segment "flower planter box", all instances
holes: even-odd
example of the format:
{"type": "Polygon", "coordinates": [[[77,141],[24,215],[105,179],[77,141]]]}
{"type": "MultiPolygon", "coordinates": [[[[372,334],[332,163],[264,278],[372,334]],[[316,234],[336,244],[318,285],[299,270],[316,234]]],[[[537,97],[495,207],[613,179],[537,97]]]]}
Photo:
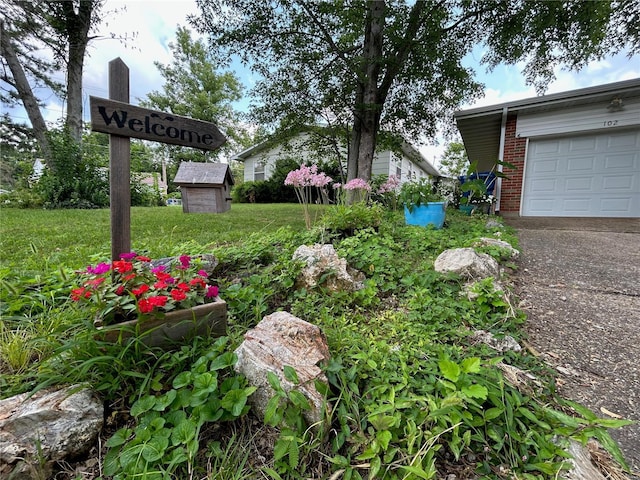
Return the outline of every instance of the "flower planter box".
{"type": "Polygon", "coordinates": [[[143,321],[134,320],[98,328],[97,338],[106,342],[121,343],[135,336],[143,343],[150,347],[170,347],[174,345],[181,345],[197,336],[207,336],[218,337],[226,335],[227,303],[217,296],[214,302],[200,305],[187,309],[172,311],[156,318],[148,318],[143,321]]]}
{"type": "Polygon", "coordinates": [[[446,202],[430,202],[430,203],[413,207],[411,212],[405,205],[404,210],[405,221],[407,225],[427,226],[431,225],[437,229],[441,229],[444,224],[445,216],[446,202]]]}

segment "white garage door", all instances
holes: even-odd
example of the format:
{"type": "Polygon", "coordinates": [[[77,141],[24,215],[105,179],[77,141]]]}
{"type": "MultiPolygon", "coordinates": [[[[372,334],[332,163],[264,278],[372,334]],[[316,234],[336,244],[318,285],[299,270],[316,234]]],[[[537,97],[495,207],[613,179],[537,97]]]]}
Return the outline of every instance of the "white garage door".
{"type": "Polygon", "coordinates": [[[529,140],[524,185],[522,211],[522,216],[610,217],[640,217],[640,129],[560,138],[529,140]]]}

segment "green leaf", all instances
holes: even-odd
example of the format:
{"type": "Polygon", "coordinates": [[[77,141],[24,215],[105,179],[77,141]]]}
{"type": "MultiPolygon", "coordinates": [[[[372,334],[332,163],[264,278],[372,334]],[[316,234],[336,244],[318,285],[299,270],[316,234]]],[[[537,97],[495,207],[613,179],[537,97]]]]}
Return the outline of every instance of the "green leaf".
{"type": "Polygon", "coordinates": [[[168,445],[168,438],[164,437],[154,436],[149,442],[145,443],[141,453],[142,457],[149,462],[155,462],[159,460],[164,456],[166,449],[168,445]]]}
{"type": "Polygon", "coordinates": [[[123,444],[127,442],[131,436],[133,432],[131,429],[126,428],[122,428],[115,432],[113,436],[106,441],[105,445],[110,448],[118,446],[123,444]]]}
{"type": "Polygon", "coordinates": [[[471,398],[477,398],[483,400],[487,398],[488,394],[488,390],[485,386],[474,384],[467,387],[462,387],[462,392],[467,396],[471,398]]]}
{"type": "Polygon", "coordinates": [[[216,358],[211,362],[210,369],[213,370],[218,370],[226,368],[231,367],[236,364],[237,360],[237,355],[233,352],[226,352],[216,358]]]}
{"type": "Polygon", "coordinates": [[[186,444],[194,438],[197,432],[197,427],[196,423],[192,420],[187,418],[182,421],[172,429],[171,438],[172,444],[176,446],[186,444]]]}
{"type": "Polygon", "coordinates": [[[134,403],[131,408],[130,412],[131,416],[136,417],[140,416],[141,414],[153,409],[156,403],[156,396],[148,395],[141,398],[134,403]]]}
{"type": "Polygon", "coordinates": [[[484,418],[487,420],[492,420],[502,415],[504,411],[504,409],[495,407],[488,409],[484,411],[484,418]]]}
{"type": "Polygon", "coordinates": [[[382,448],[383,451],[386,451],[392,438],[392,433],[387,430],[383,430],[385,431],[380,431],[376,434],[376,438],[380,444],[382,448]]]}
{"type": "Polygon", "coordinates": [[[299,447],[297,441],[291,441],[289,444],[289,449],[288,453],[289,457],[289,467],[293,472],[297,468],[299,461],[299,447]]]}
{"type": "Polygon", "coordinates": [[[375,456],[371,459],[370,463],[369,478],[376,478],[377,475],[381,468],[381,463],[382,465],[381,459],[379,456],[375,456]]]}
{"type": "Polygon", "coordinates": [[[270,371],[268,372],[267,373],[267,378],[268,382],[272,388],[276,393],[284,393],[284,391],[281,386],[280,381],[277,375],[270,371]]]}
{"type": "Polygon", "coordinates": [[[466,358],[461,362],[461,368],[464,373],[477,373],[480,371],[481,363],[481,359],[477,357],[472,357],[466,358]]]}
{"type": "Polygon", "coordinates": [[[183,372],[179,374],[175,377],[173,382],[172,385],[174,389],[179,389],[186,386],[191,384],[192,378],[192,373],[187,371],[188,372],[183,372]]]}
{"type": "Polygon", "coordinates": [[[163,395],[157,397],[153,410],[158,411],[164,411],[175,399],[177,395],[177,391],[172,389],[168,391],[163,395]]]}
{"type": "Polygon", "coordinates": [[[291,390],[289,393],[289,398],[292,403],[297,407],[302,410],[306,411],[311,410],[311,406],[308,401],[308,400],[302,393],[297,390],[291,390]]]}
{"type": "Polygon", "coordinates": [[[242,414],[242,411],[245,406],[247,402],[248,396],[244,390],[234,390],[227,392],[221,401],[221,406],[228,411],[232,413],[233,416],[238,417],[242,414]]]}
{"type": "Polygon", "coordinates": [[[198,375],[194,378],[193,384],[194,388],[194,393],[199,394],[206,392],[206,393],[210,393],[216,390],[218,385],[217,380],[217,374],[214,370],[214,372],[208,372],[202,373],[198,375]]]}
{"type": "Polygon", "coordinates": [[[293,367],[286,365],[283,368],[284,375],[287,380],[297,385],[299,382],[298,376],[296,371],[293,367]]]}
{"type": "Polygon", "coordinates": [[[460,367],[456,363],[452,361],[447,359],[443,359],[438,362],[439,367],[442,374],[445,378],[453,382],[457,381],[459,377],[461,372],[460,367]]]}

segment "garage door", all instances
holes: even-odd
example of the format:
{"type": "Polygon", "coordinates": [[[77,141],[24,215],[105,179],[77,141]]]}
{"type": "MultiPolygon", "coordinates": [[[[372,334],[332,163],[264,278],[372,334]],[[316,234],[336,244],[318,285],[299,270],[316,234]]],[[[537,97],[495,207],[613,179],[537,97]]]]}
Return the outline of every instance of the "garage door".
{"type": "Polygon", "coordinates": [[[616,132],[547,139],[533,139],[529,142],[523,191],[522,216],[604,217],[640,217],[640,129],[616,132]]]}

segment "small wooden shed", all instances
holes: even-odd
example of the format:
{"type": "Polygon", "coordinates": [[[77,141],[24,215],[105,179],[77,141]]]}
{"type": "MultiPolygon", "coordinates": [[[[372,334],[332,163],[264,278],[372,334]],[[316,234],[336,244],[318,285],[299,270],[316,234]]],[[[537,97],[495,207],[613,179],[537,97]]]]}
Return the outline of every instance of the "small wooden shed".
{"type": "Polygon", "coordinates": [[[230,169],[228,164],[218,163],[182,162],[174,179],[174,183],[179,186],[181,190],[183,210],[184,213],[222,213],[228,211],[231,206],[231,188],[234,183],[230,169]]]}

